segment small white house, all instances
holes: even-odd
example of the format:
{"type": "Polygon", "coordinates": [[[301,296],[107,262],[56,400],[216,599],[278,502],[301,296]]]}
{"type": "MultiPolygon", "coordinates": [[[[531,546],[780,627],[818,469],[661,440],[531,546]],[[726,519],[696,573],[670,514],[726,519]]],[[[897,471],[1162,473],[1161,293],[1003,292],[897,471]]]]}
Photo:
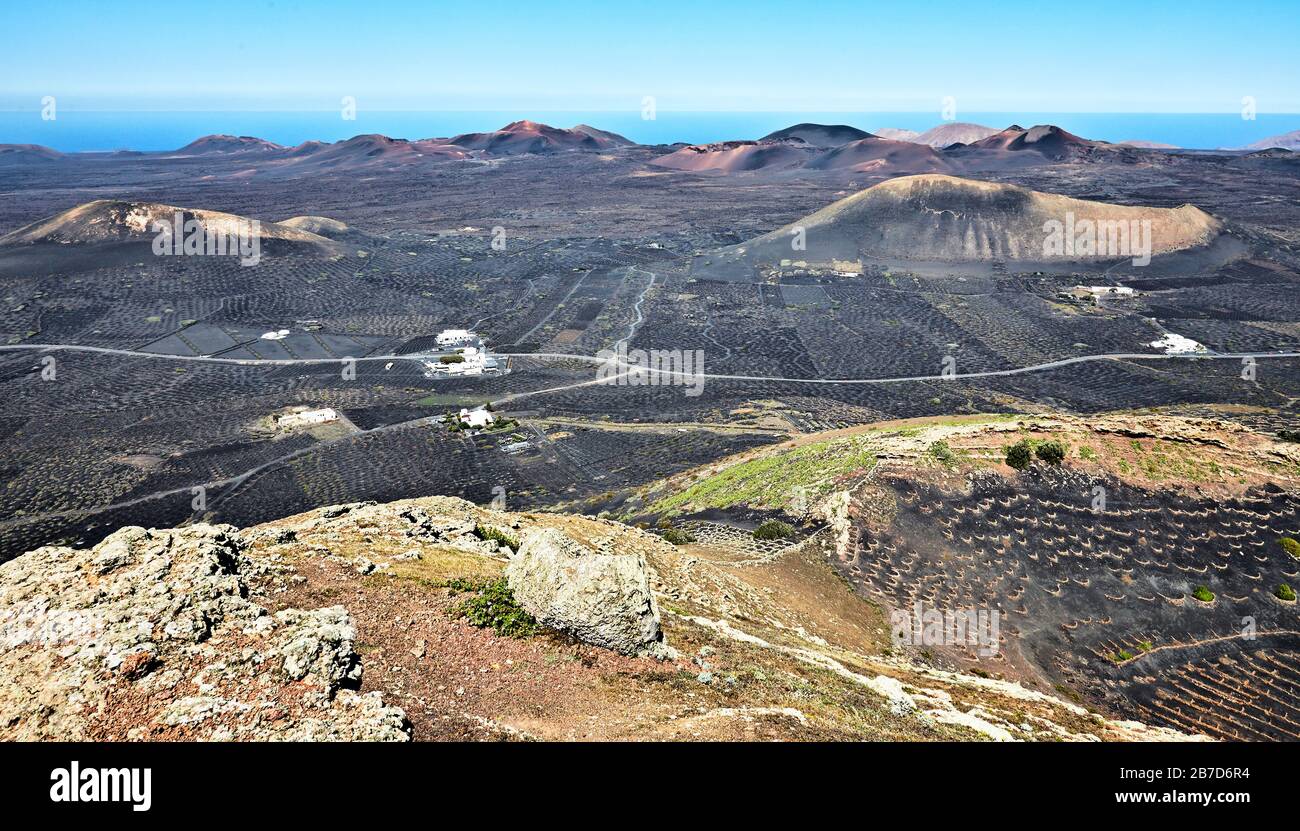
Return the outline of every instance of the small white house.
{"type": "Polygon", "coordinates": [[[436,342],[439,348],[446,349],[451,349],[469,346],[476,346],[480,342],[477,334],[465,329],[449,329],[443,331],[436,336],[436,342]]]}
{"type": "Polygon", "coordinates": [[[467,427],[478,429],[486,428],[496,421],[495,415],[490,411],[483,407],[479,407],[472,410],[462,408],[459,413],[459,419],[462,424],[467,427]]]}
{"type": "Polygon", "coordinates": [[[339,417],[337,412],[332,408],[323,408],[282,415],[277,420],[277,425],[284,429],[294,429],[315,426],[336,421],[339,417]]]}
{"type": "Polygon", "coordinates": [[[1164,335],[1161,339],[1151,342],[1150,346],[1163,350],[1165,354],[1180,355],[1204,353],[1208,351],[1206,347],[1198,342],[1182,335],[1170,332],[1164,335]]]}
{"type": "Polygon", "coordinates": [[[1075,287],[1075,291],[1086,292],[1096,300],[1106,296],[1132,297],[1136,294],[1135,290],[1131,287],[1119,286],[1084,286],[1080,285],[1075,287]]]}

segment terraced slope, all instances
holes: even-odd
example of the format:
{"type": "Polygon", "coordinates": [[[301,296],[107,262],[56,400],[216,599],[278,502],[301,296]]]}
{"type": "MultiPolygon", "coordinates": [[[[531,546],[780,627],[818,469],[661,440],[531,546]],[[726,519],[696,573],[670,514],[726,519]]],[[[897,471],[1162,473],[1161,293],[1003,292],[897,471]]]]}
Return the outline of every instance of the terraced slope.
{"type": "Polygon", "coordinates": [[[700,527],[697,518],[775,510],[838,538],[830,562],[860,593],[899,615],[890,625],[926,620],[926,615],[971,612],[998,616],[992,644],[973,637],[908,640],[897,627],[895,645],[911,654],[933,654],[956,665],[1076,697],[1115,715],[1230,740],[1300,740],[1300,616],[1291,590],[1300,582],[1300,562],[1282,539],[1300,537],[1300,447],[1272,436],[1215,421],[1116,415],[1084,423],[1071,418],[913,422],[804,439],[755,451],[644,491],[646,512],[685,527],[700,527]],[[1067,451],[1061,466],[1038,461],[1022,472],[1004,465],[1005,447],[1024,439],[1035,445],[1059,440],[1067,451]],[[828,447],[863,460],[855,470],[808,463],[828,447]],[[812,497],[803,503],[749,486],[754,475],[812,497]]]}
{"type": "Polygon", "coordinates": [[[607,520],[552,514],[514,514],[483,509],[457,498],[431,497],[389,504],[357,503],[324,508],[243,531],[200,524],[178,531],[121,530],[92,550],[48,547],[0,566],[0,611],[20,611],[37,623],[41,612],[78,611],[110,625],[107,635],[89,639],[76,627],[20,641],[4,652],[0,689],[0,738],[269,739],[816,740],[1104,740],[1183,739],[1184,734],[1104,719],[1068,701],[1012,683],[945,671],[881,654],[881,611],[852,592],[829,568],[814,539],[760,562],[739,563],[701,549],[679,549],[650,533],[607,520]],[[465,612],[465,605],[497,580],[514,552],[507,545],[545,528],[591,549],[646,558],[672,656],[664,660],[626,657],[532,625],[503,629],[465,612]],[[151,624],[172,636],[157,644],[147,638],[151,624]]]}

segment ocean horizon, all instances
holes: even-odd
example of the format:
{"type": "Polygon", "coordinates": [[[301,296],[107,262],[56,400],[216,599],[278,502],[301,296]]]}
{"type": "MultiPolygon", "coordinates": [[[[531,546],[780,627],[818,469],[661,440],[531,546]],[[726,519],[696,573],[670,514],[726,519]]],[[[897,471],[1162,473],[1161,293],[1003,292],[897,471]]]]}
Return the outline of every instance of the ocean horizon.
{"type": "MultiPolygon", "coordinates": [[[[43,120],[39,110],[0,111],[0,143],[45,145],[61,152],[162,151],[177,149],[202,136],[212,134],[250,135],[288,146],[311,140],[332,142],[371,132],[411,140],[494,130],[516,120],[527,119],[566,128],[581,123],[618,133],[642,144],[701,143],[739,139],[754,139],[799,122],[846,124],[871,132],[889,128],[923,131],[943,122],[935,112],[747,112],[659,111],[654,119],[644,119],[639,111],[379,111],[357,111],[354,120],[345,120],[338,111],[123,111],[59,109],[54,120],[43,120]]],[[[1154,113],[959,112],[954,120],[1001,128],[1011,125],[1054,124],[1083,137],[1108,141],[1145,140],[1191,149],[1235,148],[1300,128],[1300,114],[1262,112],[1247,120],[1238,113],[1154,113]]]]}

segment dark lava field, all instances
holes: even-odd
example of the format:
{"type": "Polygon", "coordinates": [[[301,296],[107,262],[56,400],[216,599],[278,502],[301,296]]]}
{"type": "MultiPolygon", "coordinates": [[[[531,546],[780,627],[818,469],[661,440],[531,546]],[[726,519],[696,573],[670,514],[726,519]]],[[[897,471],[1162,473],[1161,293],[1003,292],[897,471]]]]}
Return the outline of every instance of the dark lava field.
{"type": "MultiPolygon", "coordinates": [[[[1215,245],[1135,265],[1127,258],[1087,262],[868,260],[849,270],[786,263],[712,268],[719,256],[890,177],[878,167],[721,173],[667,169],[652,162],[676,148],[622,146],[601,151],[315,168],[296,179],[245,154],[104,154],[0,161],[0,559],[58,540],[91,544],[122,525],[171,526],[202,519],[247,526],[330,504],[444,494],[532,510],[603,504],[656,481],[793,437],[899,419],[986,414],[1155,413],[1220,420],[1271,436],[1300,429],[1300,157],[1293,153],[1209,154],[1133,150],[981,167],[970,151],[959,157],[969,178],[1113,205],[1170,208],[1193,204],[1223,226],[1215,245]],[[343,222],[316,246],[270,245],[254,268],[217,256],[153,256],[148,238],[90,240],[86,227],[62,227],[36,241],[4,242],[4,235],[97,198],[219,211],[272,223],[299,216],[343,222]],[[618,347],[700,354],[701,384],[597,384],[597,353],[618,347]],[[510,368],[508,374],[432,378],[418,359],[443,329],[475,329],[510,368]],[[491,403],[506,427],[480,432],[446,429],[445,413],[491,403]],[[293,408],[334,408],[339,420],[318,428],[285,431],[273,420],[293,408]],[[1169,337],[1198,343],[1196,356],[1166,354],[1169,337]]],[[[1276,541],[1299,530],[1295,482],[1255,484],[1228,499],[1106,480],[1111,510],[1098,516],[1086,481],[1068,469],[1036,469],[1017,478],[977,474],[958,492],[900,475],[878,479],[898,506],[887,526],[858,530],[853,550],[834,565],[864,594],[888,605],[991,606],[1007,611],[998,673],[1041,676],[1093,705],[1146,721],[1235,740],[1300,738],[1300,638],[1294,603],[1259,603],[1260,588],[1297,577],[1297,562],[1276,541]],[[1246,646],[1234,634],[1248,616],[1259,634],[1246,646]]]]}

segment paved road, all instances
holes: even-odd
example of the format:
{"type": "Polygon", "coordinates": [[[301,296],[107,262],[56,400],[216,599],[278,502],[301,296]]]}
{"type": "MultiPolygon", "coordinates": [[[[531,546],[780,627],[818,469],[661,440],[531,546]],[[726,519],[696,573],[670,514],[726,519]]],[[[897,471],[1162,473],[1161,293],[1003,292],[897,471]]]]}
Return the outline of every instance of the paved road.
{"type": "MultiPolygon", "coordinates": [[[[1300,351],[1168,354],[1160,353],[1106,353],[1077,356],[1016,368],[941,375],[891,376],[871,378],[819,378],[708,373],[689,373],[644,367],[615,361],[610,367],[668,376],[725,380],[815,384],[878,384],[1007,376],[1044,371],[1076,364],[1101,361],[1152,360],[1227,360],[1300,358],[1300,351]]],[[[242,359],[201,356],[180,356],[101,347],[59,344],[22,344],[18,345],[0,345],[0,351],[34,351],[43,352],[64,351],[207,363],[275,366],[337,364],[366,361],[424,360],[431,356],[422,353],[373,355],[352,358],[268,359],[242,359]]],[[[606,364],[606,360],[595,356],[561,353],[494,353],[501,357],[606,364]]]]}
{"type": "Polygon", "coordinates": [[[351,361],[421,360],[432,356],[424,353],[414,353],[402,355],[375,355],[355,357],[282,359],[251,359],[227,358],[199,355],[175,355],[131,350],[68,344],[21,344],[17,345],[0,345],[0,351],[30,351],[53,352],[62,351],[103,354],[130,357],[144,357],[162,360],[241,365],[267,365],[272,366],[342,364],[351,361]]]}
{"type": "Polygon", "coordinates": [[[202,487],[208,490],[225,489],[214,495],[208,502],[207,510],[212,510],[251,478],[263,472],[296,458],[316,452],[334,445],[354,440],[362,436],[433,424],[444,418],[439,415],[421,417],[401,422],[354,432],[338,438],[314,443],[277,457],[234,476],[163,491],[154,492],[129,500],[97,506],[23,516],[0,521],[0,529],[29,524],[46,519],[88,516],[178,495],[191,495],[193,487],[202,487]]]}
{"type": "MultiPolygon", "coordinates": [[[[1143,353],[1112,353],[1073,357],[1020,368],[965,373],[856,379],[844,378],[830,379],[702,373],[706,379],[812,384],[863,385],[978,378],[1017,375],[1043,371],[1076,364],[1110,360],[1226,360],[1300,358],[1300,352],[1251,353],[1175,355],[1143,353]]],[[[0,345],[0,351],[69,352],[184,361],[246,365],[280,365],[344,363],[349,358],[309,359],[240,359],[166,355],[121,349],[63,344],[0,345]]],[[[334,440],[314,444],[276,458],[229,478],[201,484],[207,488],[225,488],[208,507],[213,507],[254,476],[297,457],[318,451],[331,445],[371,434],[428,425],[437,421],[441,416],[428,416],[357,432],[334,440]]],[[[592,379],[541,389],[510,394],[492,403],[500,405],[533,396],[602,384],[614,384],[634,371],[695,379],[697,375],[667,370],[647,370],[616,361],[610,368],[620,370],[609,377],[592,379]]],[[[193,485],[150,494],[127,501],[92,507],[15,518],[0,522],[0,529],[51,518],[90,515],[181,494],[189,494],[193,485]]],[[[504,353],[503,357],[579,362],[599,365],[607,363],[599,357],[558,353],[504,353]]],[[[359,357],[357,361],[419,360],[424,356],[408,354],[359,357]]]]}

